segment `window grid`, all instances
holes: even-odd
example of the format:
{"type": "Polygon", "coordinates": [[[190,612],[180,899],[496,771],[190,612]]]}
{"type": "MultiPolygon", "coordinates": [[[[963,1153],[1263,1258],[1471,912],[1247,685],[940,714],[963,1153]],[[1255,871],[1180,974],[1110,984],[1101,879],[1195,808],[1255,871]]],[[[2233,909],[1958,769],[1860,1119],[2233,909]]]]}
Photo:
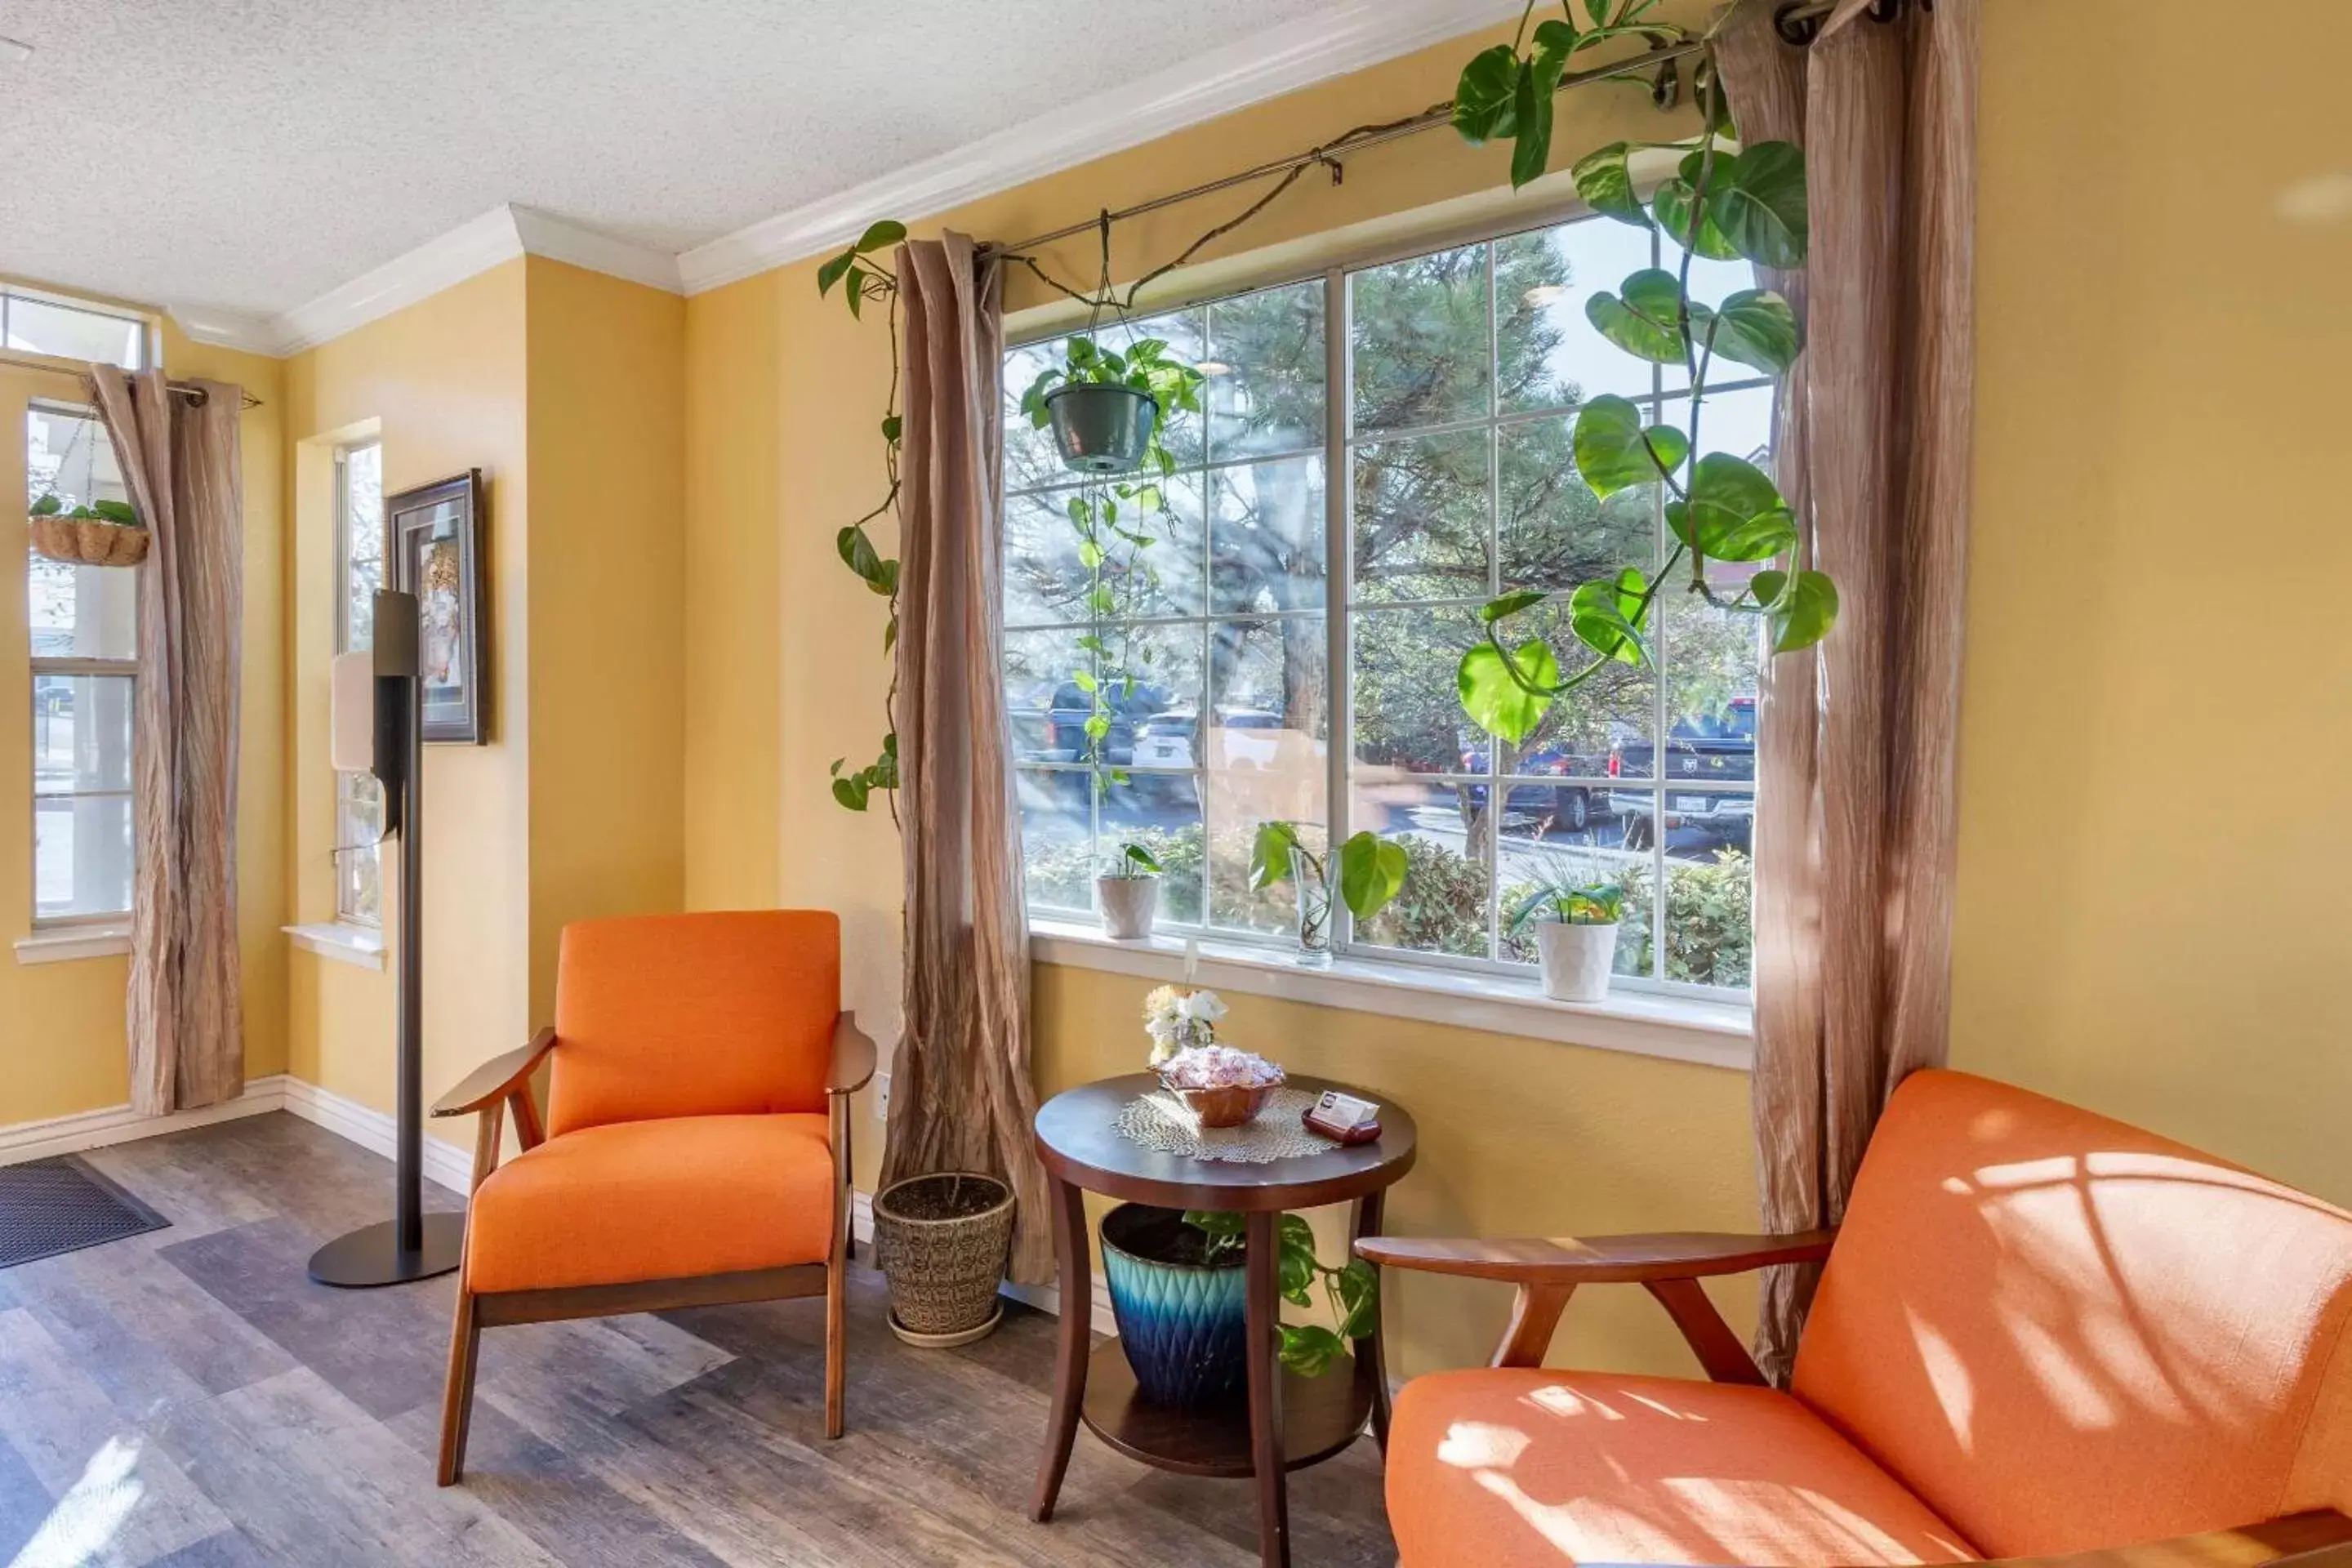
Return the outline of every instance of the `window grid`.
{"type": "MultiPolygon", "coordinates": [[[[90,826],[104,831],[104,817],[80,809],[84,802],[117,800],[124,802],[124,892],[133,874],[129,825],[135,740],[124,748],[121,764],[121,787],[90,786],[75,780],[61,788],[41,779],[42,760],[57,752],[55,727],[62,721],[71,725],[77,773],[94,742],[81,728],[102,721],[101,708],[118,708],[128,735],[138,682],[136,578],[123,569],[52,563],[28,549],[28,665],[32,703],[33,808],[27,824],[32,877],[32,924],[37,929],[118,923],[131,912],[128,895],[116,906],[79,908],[92,866],[70,857],[66,868],[73,892],[44,908],[40,817],[61,802],[75,835],[90,826]],[[84,647],[43,652],[45,616],[38,607],[45,584],[52,595],[67,591],[74,599],[72,641],[82,645],[106,634],[81,626],[85,610],[103,621],[109,590],[128,584],[129,625],[116,643],[134,650],[127,658],[91,653],[84,647]],[[82,685],[63,692],[44,683],[78,681],[82,685]],[[120,692],[104,689],[121,680],[120,692]]],[[[94,408],[38,399],[26,405],[24,430],[28,503],[51,489],[75,502],[127,499],[119,484],[98,473],[95,444],[111,444],[94,408]],[[72,421],[79,426],[60,453],[47,453],[48,422],[72,421]],[[80,441],[94,443],[79,474],[64,471],[80,441]],[[35,430],[42,430],[44,460],[37,464],[32,452],[35,430]]]]}
{"type": "MultiPolygon", "coordinates": [[[[372,594],[382,583],[381,445],[371,440],[336,448],[334,456],[335,649],[339,655],[373,646],[372,594]]],[[[371,774],[334,772],[336,919],[340,922],[373,928],[380,925],[381,858],[383,805],[380,784],[371,774]]]]}
{"type": "MultiPolygon", "coordinates": [[[[1322,274],[1326,427],[1323,446],[1218,460],[1204,416],[1201,458],[1177,471],[1202,483],[1203,611],[1213,606],[1214,472],[1291,458],[1325,457],[1325,607],[1244,616],[1213,614],[1131,617],[1130,626],[1198,626],[1204,638],[1218,622],[1326,618],[1328,638],[1324,710],[1328,844],[1336,845],[1352,831],[1356,666],[1354,627],[1360,612],[1406,614],[1476,608],[1504,589],[1502,453],[1511,430],[1571,417],[1583,400],[1504,408],[1497,252],[1517,234],[1502,234],[1414,254],[1433,255],[1475,245],[1484,248],[1487,349],[1484,413],[1405,426],[1357,429],[1352,279],[1391,262],[1388,258],[1331,268],[1322,274]],[[1486,436],[1486,595],[1360,601],[1354,563],[1358,458],[1367,446],[1469,434],[1486,436]]],[[[1647,968],[1616,979],[1648,990],[1718,996],[1727,987],[1669,980],[1669,796],[1753,797],[1756,780],[1676,780],[1670,772],[1673,698],[1665,674],[1673,660],[1670,616],[1654,617],[1648,710],[1652,763],[1645,778],[1572,771],[1541,774],[1503,771],[1499,743],[1486,737],[1485,773],[1412,773],[1414,784],[1483,787],[1488,806],[1476,831],[1465,828],[1465,845],[1485,870],[1486,957],[1430,952],[1359,941],[1351,913],[1334,900],[1333,952],[1381,962],[1524,975],[1531,965],[1505,957],[1503,842],[1510,796],[1520,788],[1580,784],[1618,795],[1644,795],[1649,812],[1647,968]]],[[[1129,765],[1130,775],[1191,779],[1200,804],[1204,847],[1213,829],[1205,744],[1216,689],[1204,645],[1193,765],[1186,770],[1129,765]]],[[[1647,391],[1621,393],[1640,406],[1644,422],[1687,423],[1690,389],[1678,371],[1669,386],[1667,367],[1650,365],[1647,391]]],[[[1219,925],[1214,919],[1214,859],[1203,852],[1199,922],[1166,921],[1177,930],[1211,931],[1221,940],[1287,947],[1286,933],[1219,925]]],[[[1648,519],[1654,572],[1671,546],[1663,487],[1654,488],[1648,519]]],[[[1706,402],[1776,384],[1761,375],[1707,382],[1706,402]]],[[[1102,630],[1104,623],[1093,621],[1007,621],[1007,632],[1102,630]]],[[[1088,839],[1098,854],[1107,849],[1101,791],[1089,791],[1088,839]]],[[[1086,763],[1017,763],[1023,773],[1087,774],[1086,763]]],[[[1051,482],[1008,489],[1008,497],[1072,493],[1079,484],[1051,482]]],[[[1649,235],[1649,266],[1664,266],[1661,240],[1649,235]]],[[[1212,335],[1218,300],[1202,305],[1212,335]]],[[[1062,339],[1058,335],[1015,344],[1017,350],[1062,339]]]]}

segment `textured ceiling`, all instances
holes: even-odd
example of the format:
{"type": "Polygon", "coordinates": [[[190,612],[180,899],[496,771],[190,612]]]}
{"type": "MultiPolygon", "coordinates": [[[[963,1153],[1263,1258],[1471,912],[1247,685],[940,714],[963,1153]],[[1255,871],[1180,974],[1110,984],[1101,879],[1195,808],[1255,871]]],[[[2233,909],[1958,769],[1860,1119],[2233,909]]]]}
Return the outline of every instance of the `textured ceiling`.
{"type": "Polygon", "coordinates": [[[0,271],[151,302],[275,315],[506,202],[527,205],[624,239],[675,252],[970,142],[1138,73],[1160,69],[1318,10],[1324,0],[902,0],[889,5],[771,0],[0,0],[0,34],[35,46],[28,62],[0,65],[0,271]]]}

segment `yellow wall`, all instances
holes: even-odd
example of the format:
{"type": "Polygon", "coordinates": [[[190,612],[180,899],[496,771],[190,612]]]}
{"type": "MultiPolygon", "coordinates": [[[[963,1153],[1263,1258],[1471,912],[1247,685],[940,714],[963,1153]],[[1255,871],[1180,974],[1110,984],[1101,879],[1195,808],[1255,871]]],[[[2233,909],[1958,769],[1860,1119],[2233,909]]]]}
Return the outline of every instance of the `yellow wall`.
{"type": "MultiPolygon", "coordinates": [[[[327,683],[333,636],[331,450],[356,434],[382,438],[386,495],[478,467],[485,471],[493,720],[487,746],[428,745],[425,770],[425,1083],[436,1093],[484,1059],[521,1044],[551,1013],[556,933],[572,918],[678,908],[682,898],[684,547],[680,536],[684,302],[671,295],[538,258],[518,258],[295,358],[289,375],[297,521],[294,659],[298,895],[304,920],[332,919],[333,780],[326,763],[327,683]]],[[[292,960],[293,1065],[299,1076],[383,1111],[393,1109],[393,976],[298,952],[292,960]]],[[[397,908],[396,855],[387,847],[385,910],[397,908]]],[[[435,1124],[430,1131],[462,1145],[471,1129],[435,1124]]]]}
{"type": "MultiPolygon", "coordinates": [[[[279,468],[283,365],[278,361],[190,342],[166,323],[162,363],[174,376],[204,376],[242,384],[263,403],[243,415],[244,587],[237,874],[246,1070],[249,1079],[282,1072],[287,1062],[284,945],[278,928],[286,919],[282,721],[284,545],[279,468]]],[[[0,1126],[116,1106],[128,1099],[129,1075],[123,1022],[128,959],[118,956],[26,966],[0,948],[0,1126]]],[[[30,818],[30,721],[25,586],[26,537],[18,521],[0,553],[0,822],[25,825],[30,818]]],[[[34,396],[76,403],[84,396],[74,375],[18,365],[0,365],[0,408],[10,434],[0,439],[0,495],[23,494],[22,405],[34,396]]],[[[0,839],[0,943],[12,942],[31,928],[30,831],[16,830],[0,839]]]]}
{"type": "Polygon", "coordinates": [[[528,423],[532,493],[527,590],[530,684],[529,743],[530,1008],[533,1023],[551,1019],[556,942],[562,924],[577,918],[677,910],[683,900],[685,544],[682,536],[683,300],[676,296],[540,258],[528,258],[528,423]]]}
{"type": "MultiPolygon", "coordinates": [[[[327,764],[328,671],[334,643],[331,449],[339,438],[381,437],[386,496],[479,467],[486,479],[489,661],[495,685],[489,744],[426,747],[425,773],[425,1082],[434,1093],[483,1059],[522,1042],[530,1028],[528,980],[530,665],[527,650],[529,513],[525,264],[518,258],[292,359],[287,372],[289,457],[295,506],[289,756],[293,767],[295,907],[304,921],[333,919],[334,778],[327,764]]],[[[384,1111],[393,1109],[393,959],[380,973],[297,951],[291,954],[289,1057],[296,1076],[384,1111]]],[[[399,896],[396,851],[386,847],[383,903],[389,918],[399,896]]]]}
{"type": "Polygon", "coordinates": [[[2290,183],[2347,170],[2337,120],[2352,13],[2335,0],[2299,0],[2264,14],[2291,48],[2214,49],[2187,3],[1994,0],[1987,20],[1980,163],[1976,501],[1969,591],[1953,1055],[1955,1064],[2043,1089],[2201,1145],[2343,1202],[2352,1202],[2352,1163],[2338,1125],[2352,1099],[2352,646],[2334,598],[2352,572],[2352,520],[2336,478],[2352,356],[2352,220],[2289,222],[2275,205],[2290,183]],[[2090,73],[2121,90],[2084,93],[2090,73]]]}

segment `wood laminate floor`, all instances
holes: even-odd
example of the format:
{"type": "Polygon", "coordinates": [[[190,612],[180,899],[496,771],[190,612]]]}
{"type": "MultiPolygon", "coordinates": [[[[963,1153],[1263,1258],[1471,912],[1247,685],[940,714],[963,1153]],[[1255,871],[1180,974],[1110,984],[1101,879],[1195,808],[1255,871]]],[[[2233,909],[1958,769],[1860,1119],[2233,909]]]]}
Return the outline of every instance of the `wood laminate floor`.
{"type": "MultiPolygon", "coordinates": [[[[310,1283],[303,1263],[320,1242],[388,1214],[390,1163],[290,1115],[274,1113],[90,1153],[90,1162],[172,1219],[170,1228],[0,1272],[0,1563],[26,1568],[87,1563],[211,1568],[237,1564],[871,1564],[1235,1565],[1255,1563],[1255,1517],[1248,1483],[1178,1478],[1122,1459],[1082,1430],[1055,1523],[1034,1525],[1024,1515],[1045,1423],[1054,1321],[1011,1304],[998,1333],[959,1352],[912,1352],[887,1333],[880,1278],[860,1267],[852,1279],[848,1435],[830,1444],[822,1437],[822,1300],[488,1331],[465,1485],[444,1490],[431,1484],[454,1279],[351,1293],[310,1283]]],[[[1335,1460],[1291,1477],[1294,1561],[1300,1565],[1391,1563],[1376,1449],[1367,1438],[1335,1460]]],[[[457,1208],[457,1196],[427,1184],[428,1207],[457,1208]]]]}

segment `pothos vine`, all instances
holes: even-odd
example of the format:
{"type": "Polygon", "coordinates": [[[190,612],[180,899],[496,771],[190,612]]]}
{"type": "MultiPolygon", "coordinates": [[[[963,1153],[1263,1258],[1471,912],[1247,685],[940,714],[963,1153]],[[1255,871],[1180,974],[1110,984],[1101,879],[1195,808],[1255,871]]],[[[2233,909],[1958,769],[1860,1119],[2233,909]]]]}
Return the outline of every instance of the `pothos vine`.
{"type": "MultiPolygon", "coordinates": [[[[1802,350],[1802,326],[1786,299],[1765,288],[1738,291],[1709,307],[1689,292],[1694,259],[1742,260],[1785,272],[1804,265],[1808,222],[1802,153],[1784,142],[1735,145],[1710,30],[1690,77],[1702,129],[1681,142],[1612,142],[1577,160],[1572,175],[1578,194],[1596,214],[1663,233],[1683,252],[1676,271],[1645,268],[1588,300],[1587,317],[1607,340],[1645,362],[1681,367],[1690,384],[1685,426],[1643,425],[1636,404],[1617,395],[1590,398],[1580,406],[1572,443],[1580,476],[1599,500],[1635,487],[1662,487],[1671,548],[1654,574],[1633,565],[1567,591],[1566,622],[1590,656],[1569,675],[1542,635],[1511,645],[1503,628],[1557,596],[1535,588],[1505,593],[1482,607],[1483,639],[1462,655],[1456,681],[1465,713],[1483,729],[1516,745],[1527,741],[1557,700],[1612,667],[1651,662],[1652,615],[1669,579],[1687,562],[1686,593],[1715,609],[1763,618],[1776,653],[1808,647],[1829,633],[1840,607],[1834,581],[1806,564],[1799,519],[1767,473],[1737,454],[1699,452],[1708,373],[1719,358],[1782,375],[1802,350]],[[1680,153],[1675,169],[1645,201],[1637,192],[1632,159],[1643,153],[1680,153]],[[1709,578],[1709,560],[1754,567],[1738,586],[1709,578]]],[[[1639,37],[1655,47],[1689,43],[1685,28],[1650,18],[1658,0],[1559,0],[1560,16],[1536,23],[1537,0],[1528,0],[1513,41],[1482,50],[1463,69],[1454,100],[1413,119],[1445,114],[1465,142],[1509,141],[1513,186],[1528,184],[1549,168],[1555,95],[1577,54],[1612,40],[1639,37]]],[[[1103,762],[1117,708],[1135,686],[1123,613],[1154,581],[1146,557],[1175,464],[1156,424],[1139,475],[1081,487],[1066,509],[1077,541],[1089,630],[1076,644],[1086,661],[1070,678],[1088,700],[1083,754],[1096,792],[1123,778],[1103,762]]],[[[1161,416],[1199,408],[1200,373],[1172,357],[1160,339],[1132,339],[1122,352],[1098,341],[1103,311],[1125,320],[1141,289],[1264,210],[1312,165],[1340,174],[1335,153],[1411,122],[1360,126],[1309,153],[1251,205],[1119,293],[1110,287],[1109,214],[1102,216],[1103,274],[1092,294],[1055,280],[1031,256],[1003,256],[1091,311],[1087,331],[1068,341],[1064,365],[1043,374],[1023,399],[1024,412],[1043,427],[1045,394],[1063,383],[1118,382],[1151,395],[1161,416]]],[[[898,279],[877,257],[907,237],[904,224],[885,219],[818,269],[820,295],[841,284],[852,316],[882,304],[891,335],[891,391],[880,423],[887,488],[882,502],[836,534],[840,558],[890,609],[882,644],[887,658],[898,641],[899,562],[879,554],[866,526],[897,508],[902,492],[898,279]]],[[[898,690],[894,659],[881,752],[873,763],[845,773],[845,758],[831,764],[833,794],[845,808],[865,811],[877,789],[888,793],[895,822],[899,749],[890,718],[898,690]]],[[[1679,100],[1681,78],[1670,59],[1649,80],[1661,109],[1679,100]]]]}

